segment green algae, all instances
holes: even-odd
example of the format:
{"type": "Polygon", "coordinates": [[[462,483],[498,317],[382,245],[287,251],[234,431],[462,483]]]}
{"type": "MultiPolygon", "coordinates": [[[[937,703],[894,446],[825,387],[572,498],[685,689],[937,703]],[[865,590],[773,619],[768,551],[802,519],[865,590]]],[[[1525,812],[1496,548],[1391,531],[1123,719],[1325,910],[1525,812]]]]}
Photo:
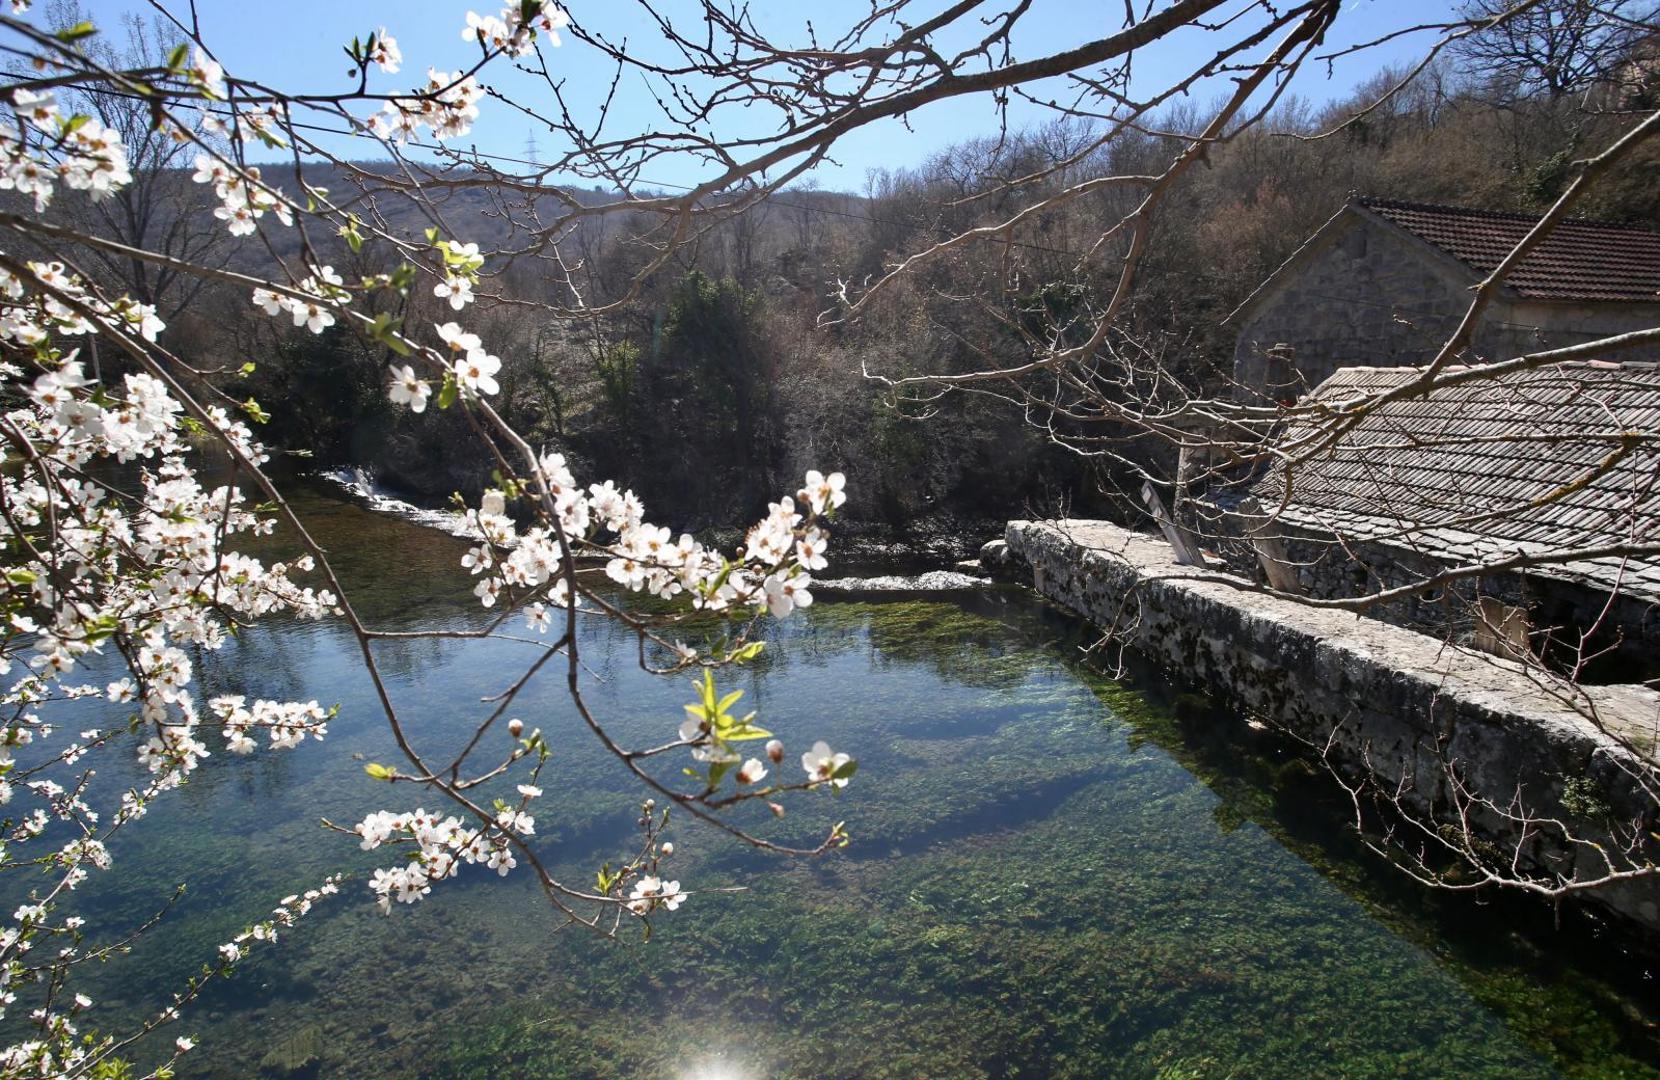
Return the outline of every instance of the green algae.
{"type": "MultiPolygon", "coordinates": [[[[459,1075],[487,1075],[503,1059],[545,1075],[671,1074],[697,1051],[723,1047],[737,1075],[890,1076],[1652,1076],[1653,1047],[1623,1022],[1609,988],[1584,973],[1562,985],[1438,939],[1436,921],[1408,905],[1327,844],[1300,839],[1275,816],[1284,791],[1303,792],[1316,777],[1271,743],[1242,754],[1237,740],[1210,739],[1231,749],[1231,770],[1206,766],[1214,755],[1193,748],[1192,729],[1213,721],[1249,732],[1207,700],[1190,696],[1162,706],[1140,691],[1074,671],[1092,701],[1072,689],[1035,694],[1050,710],[1014,709],[937,748],[902,738],[896,745],[928,768],[905,787],[925,815],[877,800],[865,805],[859,828],[883,842],[908,834],[902,861],[858,859],[793,875],[789,886],[705,913],[693,938],[666,927],[654,944],[675,955],[630,954],[640,966],[616,968],[616,1008],[642,1010],[662,1039],[609,1039],[629,1051],[598,1066],[564,1050],[590,1046],[591,1013],[567,1027],[567,1002],[550,1001],[531,1018],[501,1014],[454,1048],[447,1066],[459,1075]],[[950,805],[1032,797],[995,766],[1013,751],[1032,782],[1066,777],[1067,747],[1084,724],[1116,731],[1128,756],[1028,821],[952,835],[950,805]],[[1208,886],[1236,844],[1263,857],[1231,860],[1235,889],[1208,886]],[[1182,782],[1152,764],[1172,754],[1205,782],[1182,782]],[[1312,862],[1276,865],[1271,853],[1290,841],[1312,862]],[[1347,867],[1339,897],[1330,896],[1328,872],[1347,867]],[[756,1016],[726,1030],[706,1017],[756,1016]],[[734,941],[771,941],[771,948],[734,950],[734,941]],[[1363,911],[1375,932],[1360,933],[1354,918],[1363,911]],[[630,995],[630,974],[651,989],[630,995]],[[702,1046],[685,1046],[687,1031],[701,1033],[702,1046]],[[561,1029],[543,1042],[531,1031],[561,1029]]],[[[962,639],[959,624],[937,639],[942,645],[962,639]]]]}
{"type": "MultiPolygon", "coordinates": [[[[1328,784],[1287,748],[1159,676],[1113,682],[1079,663],[1086,630],[1018,593],[1002,590],[957,601],[821,602],[789,624],[743,685],[791,745],[820,733],[860,754],[860,777],[840,799],[800,800],[783,822],[757,821],[779,840],[807,840],[827,821],[846,818],[856,844],[840,856],[805,862],[770,860],[701,829],[677,829],[675,871],[689,888],[748,887],[740,894],[698,893],[644,944],[632,929],[618,942],[561,930],[526,879],[467,875],[386,920],[376,915],[359,882],[228,985],[209,992],[189,1028],[203,1038],[182,1075],[238,1077],[285,1068],[322,1076],[1011,1077],[1628,1077],[1660,1075],[1651,1011],[1587,950],[1566,949],[1510,906],[1479,911],[1405,888],[1343,836],[1328,784]]],[[[275,685],[336,689],[346,707],[328,743],[253,767],[211,759],[181,799],[146,822],[146,857],[101,902],[135,915],[179,878],[193,883],[175,914],[95,996],[114,1011],[155,1002],[245,921],[332,869],[375,866],[374,856],[317,836],[318,816],[348,821],[383,798],[348,757],[385,752],[368,689],[349,675],[349,640],[298,626],[236,644],[275,685]]],[[[537,821],[551,863],[580,880],[627,834],[634,787],[586,738],[560,741],[557,798],[537,821]]],[[[453,738],[454,714],[494,689],[508,650],[425,642],[387,657],[420,738],[453,738]]],[[[596,705],[628,732],[672,728],[687,690],[633,673],[625,638],[603,632],[590,644],[596,705]]],[[[380,564],[441,567],[460,552],[451,538],[412,534],[328,508],[381,554],[356,561],[375,620],[430,618],[380,564]]],[[[527,693],[523,711],[550,732],[572,722],[556,684],[527,693]]]]}
{"type": "Polygon", "coordinates": [[[259,1059],[260,1074],[276,1077],[296,1078],[315,1074],[321,1067],[324,1044],[321,1029],[315,1025],[300,1030],[276,1043],[259,1059]]]}

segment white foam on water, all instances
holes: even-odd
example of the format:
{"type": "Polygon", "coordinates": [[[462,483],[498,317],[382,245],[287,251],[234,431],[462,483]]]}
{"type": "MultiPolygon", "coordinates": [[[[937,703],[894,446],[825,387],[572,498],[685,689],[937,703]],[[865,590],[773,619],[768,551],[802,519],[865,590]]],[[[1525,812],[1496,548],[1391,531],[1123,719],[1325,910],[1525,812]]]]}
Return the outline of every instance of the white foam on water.
{"type": "Polygon", "coordinates": [[[815,580],[811,587],[813,591],[840,592],[936,592],[974,590],[994,584],[991,580],[954,571],[935,570],[912,576],[887,575],[861,578],[843,578],[815,580]]]}
{"type": "MultiPolygon", "coordinates": [[[[322,471],[316,475],[336,485],[373,512],[390,514],[413,524],[438,530],[463,539],[478,540],[481,536],[461,512],[422,508],[388,494],[378,487],[370,473],[358,466],[322,471]]],[[[989,579],[954,571],[934,570],[915,575],[888,575],[813,580],[811,588],[815,591],[839,593],[919,593],[975,590],[995,584],[989,579]]]]}
{"type": "Polygon", "coordinates": [[[360,466],[323,471],[318,474],[321,478],[337,485],[372,511],[389,514],[423,527],[433,528],[464,539],[476,540],[481,537],[476,528],[470,524],[464,514],[454,511],[426,509],[396,498],[377,488],[372,476],[360,466]]]}

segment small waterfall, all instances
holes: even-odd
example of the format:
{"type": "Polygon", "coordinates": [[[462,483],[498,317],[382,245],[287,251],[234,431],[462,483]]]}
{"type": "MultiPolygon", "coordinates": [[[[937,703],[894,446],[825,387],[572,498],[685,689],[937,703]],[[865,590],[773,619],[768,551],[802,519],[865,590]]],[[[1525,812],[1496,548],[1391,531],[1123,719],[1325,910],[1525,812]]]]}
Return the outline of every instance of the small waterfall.
{"type": "Polygon", "coordinates": [[[912,576],[887,575],[870,577],[857,577],[814,580],[811,587],[813,591],[844,593],[899,593],[963,591],[978,589],[994,584],[991,580],[954,571],[935,570],[912,576]]]}
{"type": "Polygon", "coordinates": [[[464,514],[451,510],[438,510],[422,508],[388,494],[377,486],[372,475],[361,467],[354,466],[323,471],[318,474],[321,478],[336,485],[371,510],[380,513],[387,513],[420,526],[433,528],[464,539],[479,539],[479,533],[468,522],[464,514]]]}
{"type": "MultiPolygon", "coordinates": [[[[425,509],[390,495],[378,487],[371,473],[360,467],[354,466],[323,471],[316,475],[340,488],[355,500],[377,513],[387,513],[417,525],[436,529],[467,540],[479,540],[479,533],[457,511],[425,509]]],[[[933,570],[915,575],[893,575],[815,579],[811,587],[813,591],[839,594],[936,593],[976,590],[995,584],[989,579],[955,571],[933,570]]]]}

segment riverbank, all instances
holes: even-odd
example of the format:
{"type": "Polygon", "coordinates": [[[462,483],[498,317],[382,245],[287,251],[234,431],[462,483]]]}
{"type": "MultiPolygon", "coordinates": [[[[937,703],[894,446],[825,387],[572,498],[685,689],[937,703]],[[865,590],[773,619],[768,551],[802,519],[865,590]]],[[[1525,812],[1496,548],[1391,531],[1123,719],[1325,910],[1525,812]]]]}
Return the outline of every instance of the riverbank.
{"type": "MultiPolygon", "coordinates": [[[[364,775],[363,764],[396,754],[352,637],[339,622],[263,624],[228,644],[217,671],[240,692],[319,698],[342,706],[326,743],[310,742],[257,775],[218,753],[193,775],[186,803],[159,804],[143,823],[149,852],[121,893],[81,898],[132,914],[185,878],[193,888],[131,959],[98,973],[98,1007],[141,1016],[273,899],[343,869],[354,871],[342,895],[239,978],[210,989],[186,1030],[202,1040],[181,1076],[504,1076],[964,1077],[1393,1076],[1560,1080],[1660,1077],[1649,968],[1576,918],[1554,933],[1546,913],[1510,895],[1492,904],[1411,888],[1346,836],[1330,783],[1306,770],[1285,737],[1229,726],[1236,716],[1150,668],[1114,680],[1078,661],[1091,629],[1026,590],[1007,586],[915,594],[833,595],[763,630],[771,648],[729,678],[787,743],[816,736],[859,754],[859,783],[779,819],[753,807],[769,838],[802,844],[832,812],[855,836],[851,847],[818,860],[777,860],[677,819],[672,867],[691,899],[654,923],[650,944],[561,933],[533,879],[467,868],[421,903],[379,915],[362,882],[384,854],[318,838],[317,817],[352,821],[375,809],[417,805],[364,775]]],[[[367,622],[397,634],[479,618],[471,578],[456,565],[468,542],[308,482],[289,494],[367,622]]],[[[582,881],[633,841],[639,797],[570,710],[559,674],[527,684],[518,706],[559,740],[535,840],[557,878],[582,881]]],[[[388,638],[376,651],[418,746],[442,746],[528,659],[512,631],[499,640],[388,638]]],[[[583,622],[584,689],[614,729],[647,736],[680,723],[688,686],[640,671],[632,640],[583,622]]]]}
{"type": "MultiPolygon", "coordinates": [[[[979,548],[978,538],[1000,526],[1000,522],[961,518],[948,514],[930,515],[900,525],[843,516],[832,527],[833,545],[831,554],[838,574],[846,574],[848,566],[859,572],[924,571],[965,559],[979,548]]],[[[391,514],[417,525],[438,529],[466,539],[475,536],[464,515],[456,510],[453,496],[435,500],[381,482],[368,469],[352,466],[309,473],[309,478],[373,511],[391,514]]],[[[697,530],[699,540],[727,551],[742,546],[743,527],[697,530]]]]}
{"type": "MultiPolygon", "coordinates": [[[[1564,821],[1579,835],[1611,846],[1633,829],[1638,862],[1657,858],[1653,837],[1660,829],[1656,759],[1660,733],[1660,693],[1640,685],[1587,687],[1570,697],[1518,664],[1453,648],[1438,639],[1353,615],[1262,595],[1223,575],[1175,565],[1168,544],[1102,521],[1009,522],[1004,537],[1011,560],[1023,567],[1035,589],[1165,665],[1314,746],[1326,747],[1331,764],[1350,777],[1366,774],[1385,789],[1399,792],[1403,810],[1445,822],[1459,785],[1493,801],[1564,821]]],[[[1593,877],[1601,870],[1594,847],[1564,844],[1557,832],[1477,806],[1465,818],[1481,841],[1515,853],[1529,869],[1593,877]]],[[[1588,892],[1585,899],[1655,942],[1660,942],[1660,887],[1649,877],[1588,892]]]]}

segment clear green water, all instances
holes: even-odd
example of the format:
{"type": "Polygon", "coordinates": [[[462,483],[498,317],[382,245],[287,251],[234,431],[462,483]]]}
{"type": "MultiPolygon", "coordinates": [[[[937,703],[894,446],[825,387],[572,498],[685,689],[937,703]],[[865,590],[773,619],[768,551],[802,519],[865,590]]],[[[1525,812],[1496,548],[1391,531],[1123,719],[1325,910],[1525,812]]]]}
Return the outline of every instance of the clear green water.
{"type": "MultiPolygon", "coordinates": [[[[210,659],[209,675],[251,695],[316,698],[343,706],[327,742],[244,762],[217,755],[117,850],[123,872],[91,887],[85,902],[117,921],[139,922],[183,879],[191,891],[132,955],[93,975],[96,1014],[111,1018],[161,999],[251,919],[335,869],[357,868],[343,895],[202,1003],[181,1028],[202,1038],[183,1075],[547,1077],[1269,1077],[1631,1077],[1659,1075],[1654,982],[1605,942],[1550,931],[1530,908],[1456,905],[1414,892],[1348,850],[1319,786],[1226,716],[1202,714],[1156,681],[1135,691],[1076,665],[1077,625],[1011,589],[958,602],[820,603],[776,632],[769,660],[745,679],[751,701],[787,742],[820,735],[860,756],[860,776],[841,800],[802,800],[767,834],[799,842],[844,817],[856,842],[847,852],[805,863],[758,856],[687,822],[674,828],[676,874],[689,886],[749,885],[747,893],[701,895],[658,923],[652,941],[603,942],[558,926],[526,877],[465,874],[419,905],[379,916],[360,877],[372,857],[317,825],[321,816],[349,822],[404,795],[365,778],[359,759],[394,760],[350,639],[334,625],[271,624],[210,659]]],[[[373,624],[404,629],[474,616],[455,540],[309,491],[299,502],[373,624]]],[[[516,713],[554,735],[557,754],[537,821],[546,857],[583,881],[628,838],[639,792],[574,721],[555,675],[534,686],[516,713]]],[[[423,642],[382,646],[385,668],[426,747],[451,744],[526,654],[512,643],[423,642]]],[[[625,732],[667,735],[679,722],[688,687],[640,674],[626,640],[590,641],[594,703],[625,732]]]]}

